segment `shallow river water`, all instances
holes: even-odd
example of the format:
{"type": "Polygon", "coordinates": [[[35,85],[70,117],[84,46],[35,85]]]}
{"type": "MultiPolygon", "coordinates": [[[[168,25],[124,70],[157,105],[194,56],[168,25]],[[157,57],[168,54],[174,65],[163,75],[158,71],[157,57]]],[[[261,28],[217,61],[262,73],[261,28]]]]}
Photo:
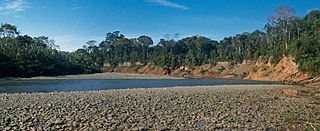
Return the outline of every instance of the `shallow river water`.
{"type": "Polygon", "coordinates": [[[0,80],[0,93],[21,93],[44,92],[52,92],[73,91],[77,91],[100,90],[118,89],[139,88],[157,88],[166,87],[187,86],[204,86],[223,85],[227,85],[250,84],[269,84],[272,82],[256,81],[241,80],[225,79],[181,79],[175,80],[163,79],[159,80],[131,79],[100,79],[96,80],[0,80]]]}

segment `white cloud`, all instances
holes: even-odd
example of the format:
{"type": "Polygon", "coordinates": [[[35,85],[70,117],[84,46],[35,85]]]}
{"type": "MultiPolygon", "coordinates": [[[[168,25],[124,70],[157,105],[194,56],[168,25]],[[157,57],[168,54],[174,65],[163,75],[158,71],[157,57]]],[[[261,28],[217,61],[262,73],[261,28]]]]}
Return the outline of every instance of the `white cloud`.
{"type": "Polygon", "coordinates": [[[26,0],[5,0],[0,2],[0,10],[4,16],[5,13],[7,15],[13,13],[26,11],[29,8],[28,3],[26,0]]]}
{"type": "Polygon", "coordinates": [[[146,0],[144,1],[148,2],[160,5],[162,6],[174,8],[186,10],[190,8],[184,5],[168,1],[169,0],[146,0]]]}
{"type": "Polygon", "coordinates": [[[70,8],[68,9],[73,10],[77,10],[82,9],[82,6],[79,5],[78,0],[69,0],[71,1],[67,0],[72,3],[70,3],[70,8]]]}
{"type": "Polygon", "coordinates": [[[75,7],[71,7],[68,9],[72,10],[76,10],[81,9],[83,8],[81,6],[77,6],[75,7]]]}
{"type": "Polygon", "coordinates": [[[308,13],[312,12],[310,11],[320,10],[320,8],[314,8],[309,10],[306,12],[308,13]]]}
{"type": "Polygon", "coordinates": [[[62,36],[58,36],[52,37],[55,41],[57,45],[59,45],[61,50],[65,51],[69,51],[70,52],[75,51],[80,48],[82,48],[83,45],[86,45],[86,42],[90,40],[95,40],[99,42],[101,42],[104,38],[104,36],[91,36],[73,35],[66,35],[62,36]]]}

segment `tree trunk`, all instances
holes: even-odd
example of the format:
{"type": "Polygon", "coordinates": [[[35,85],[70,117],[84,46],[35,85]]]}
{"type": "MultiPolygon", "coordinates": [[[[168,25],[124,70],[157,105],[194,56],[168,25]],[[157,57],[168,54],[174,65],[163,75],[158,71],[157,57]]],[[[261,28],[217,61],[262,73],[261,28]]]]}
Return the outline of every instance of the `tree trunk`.
{"type": "Polygon", "coordinates": [[[285,44],[285,48],[287,51],[288,47],[288,44],[286,40],[285,44]]]}
{"type": "Polygon", "coordinates": [[[298,27],[298,39],[300,39],[300,29],[298,27]]]}
{"type": "Polygon", "coordinates": [[[285,31],[285,48],[287,51],[288,47],[288,28],[286,26],[285,31]]]}
{"type": "Polygon", "coordinates": [[[291,31],[289,29],[289,42],[291,39],[291,31]]]}

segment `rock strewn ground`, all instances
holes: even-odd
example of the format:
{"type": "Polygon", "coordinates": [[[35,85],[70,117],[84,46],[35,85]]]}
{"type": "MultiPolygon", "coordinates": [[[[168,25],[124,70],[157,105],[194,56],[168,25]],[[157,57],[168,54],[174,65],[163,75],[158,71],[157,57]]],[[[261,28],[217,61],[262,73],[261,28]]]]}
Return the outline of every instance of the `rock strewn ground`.
{"type": "Polygon", "coordinates": [[[289,128],[294,129],[302,129],[310,127],[307,122],[312,123],[319,123],[319,116],[320,104],[315,100],[308,97],[289,97],[273,90],[288,88],[288,86],[270,85],[250,85],[245,86],[221,86],[212,88],[208,87],[190,87],[155,89],[141,89],[119,90],[99,91],[55,93],[15,94],[0,94],[0,130],[14,130],[18,129],[27,130],[129,130],[174,130],[203,129],[207,130],[218,129],[285,129],[289,128]]]}

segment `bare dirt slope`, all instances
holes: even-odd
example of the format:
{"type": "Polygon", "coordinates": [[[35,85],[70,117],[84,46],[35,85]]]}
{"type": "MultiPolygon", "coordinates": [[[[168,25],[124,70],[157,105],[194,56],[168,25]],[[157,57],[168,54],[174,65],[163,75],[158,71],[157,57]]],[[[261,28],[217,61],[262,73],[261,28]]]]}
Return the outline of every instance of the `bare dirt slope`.
{"type": "Polygon", "coordinates": [[[275,81],[289,83],[297,83],[312,87],[320,87],[320,77],[312,77],[312,75],[308,73],[299,71],[299,66],[292,57],[284,57],[276,64],[272,64],[272,57],[267,59],[259,58],[256,62],[247,60],[236,64],[228,62],[219,62],[215,65],[210,64],[206,64],[201,66],[195,66],[191,67],[183,66],[175,69],[171,69],[169,74],[168,71],[161,68],[153,65],[149,63],[145,65],[131,66],[126,67],[122,66],[115,69],[114,71],[119,72],[146,74],[165,75],[169,75],[177,77],[194,78],[222,78],[243,79],[252,80],[275,81]]]}
{"type": "Polygon", "coordinates": [[[263,60],[259,59],[256,63],[254,68],[250,72],[247,78],[245,79],[254,80],[259,80],[278,81],[290,81],[297,82],[308,79],[312,76],[310,74],[299,71],[298,65],[295,61],[294,63],[294,59],[289,57],[283,57],[280,61],[279,63],[274,65],[270,64],[270,60],[269,59],[268,63],[264,63],[263,60]]]}

